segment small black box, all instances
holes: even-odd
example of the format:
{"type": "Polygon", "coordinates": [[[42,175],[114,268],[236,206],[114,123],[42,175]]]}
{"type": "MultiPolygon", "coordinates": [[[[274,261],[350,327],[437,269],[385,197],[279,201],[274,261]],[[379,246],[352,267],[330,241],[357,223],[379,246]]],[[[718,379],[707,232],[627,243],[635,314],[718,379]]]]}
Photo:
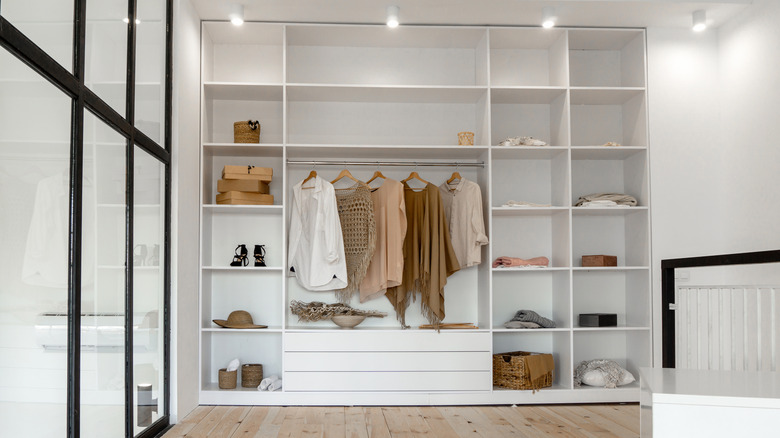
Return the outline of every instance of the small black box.
{"type": "Polygon", "coordinates": [[[590,313],[586,314],[579,314],[579,326],[584,327],[598,327],[617,326],[617,315],[610,313],[590,313]]]}

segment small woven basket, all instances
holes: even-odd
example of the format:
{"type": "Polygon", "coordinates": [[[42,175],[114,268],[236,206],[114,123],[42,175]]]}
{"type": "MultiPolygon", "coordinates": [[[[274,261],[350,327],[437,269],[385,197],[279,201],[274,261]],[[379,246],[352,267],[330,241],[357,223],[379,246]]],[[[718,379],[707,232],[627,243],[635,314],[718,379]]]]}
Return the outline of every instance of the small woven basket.
{"type": "Polygon", "coordinates": [[[237,384],[237,370],[232,371],[228,371],[224,368],[219,370],[218,375],[218,383],[220,389],[235,389],[237,384]]]}
{"type": "Polygon", "coordinates": [[[247,121],[234,122],[234,143],[259,143],[259,137],[261,130],[260,122],[249,120],[247,121]]]}
{"type": "Polygon", "coordinates": [[[553,375],[552,371],[545,374],[541,379],[540,385],[535,388],[531,380],[529,372],[526,365],[525,358],[531,355],[540,354],[520,351],[497,354],[493,354],[493,385],[516,390],[533,390],[552,386],[553,379],[553,375]]]}
{"type": "Polygon", "coordinates": [[[472,132],[459,132],[458,135],[458,144],[461,145],[474,145],[474,135],[476,135],[472,132]]]}
{"type": "Polygon", "coordinates": [[[255,388],[259,386],[263,378],[263,368],[262,364],[244,364],[241,368],[241,386],[245,388],[255,388]]]}

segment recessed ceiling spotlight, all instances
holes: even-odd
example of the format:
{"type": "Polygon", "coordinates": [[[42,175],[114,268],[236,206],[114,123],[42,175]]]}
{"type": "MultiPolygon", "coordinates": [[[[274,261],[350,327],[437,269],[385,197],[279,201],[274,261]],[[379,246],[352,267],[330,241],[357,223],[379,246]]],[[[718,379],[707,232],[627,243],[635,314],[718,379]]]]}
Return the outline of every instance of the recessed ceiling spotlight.
{"type": "Polygon", "coordinates": [[[389,28],[395,28],[399,26],[399,16],[400,10],[399,6],[392,5],[387,7],[387,19],[386,23],[389,28]]]}
{"type": "Polygon", "coordinates": [[[235,26],[241,26],[244,22],[244,6],[240,4],[236,4],[232,6],[231,14],[230,12],[229,16],[230,22],[235,26]]]}
{"type": "Polygon", "coordinates": [[[706,20],[706,10],[695,10],[692,15],[693,31],[698,32],[704,31],[707,27],[706,20]]]}
{"type": "Polygon", "coordinates": [[[548,6],[543,8],[542,15],[542,27],[547,28],[551,28],[555,26],[557,18],[555,11],[555,7],[548,6]]]}
{"type": "MultiPolygon", "coordinates": [[[[130,19],[126,17],[121,20],[125,23],[128,24],[129,24],[130,19]]],[[[139,24],[141,23],[140,19],[135,18],[135,24],[139,24]]]]}

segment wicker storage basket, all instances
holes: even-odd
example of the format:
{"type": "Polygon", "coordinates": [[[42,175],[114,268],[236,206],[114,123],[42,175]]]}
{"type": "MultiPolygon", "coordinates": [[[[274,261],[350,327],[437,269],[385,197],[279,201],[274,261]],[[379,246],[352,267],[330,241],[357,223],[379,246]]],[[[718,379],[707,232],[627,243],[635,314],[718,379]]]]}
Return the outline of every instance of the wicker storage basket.
{"type": "Polygon", "coordinates": [[[474,145],[474,135],[476,135],[472,132],[459,132],[458,135],[458,144],[461,145],[474,145]]]}
{"type": "Polygon", "coordinates": [[[218,375],[218,383],[220,389],[235,389],[237,384],[237,370],[233,371],[228,371],[224,368],[219,370],[218,375]]]}
{"type": "Polygon", "coordinates": [[[241,386],[247,388],[257,388],[260,384],[263,378],[263,368],[262,364],[244,364],[241,368],[241,386]]]}
{"type": "MultiPolygon", "coordinates": [[[[540,378],[536,385],[532,383],[526,360],[527,356],[538,355],[542,353],[533,353],[520,351],[497,354],[493,354],[493,385],[516,390],[534,390],[552,386],[553,378],[553,371],[548,372],[540,378]]],[[[551,355],[546,355],[553,359],[551,355]]]]}
{"type": "Polygon", "coordinates": [[[240,121],[234,123],[234,143],[259,143],[259,138],[261,127],[258,121],[247,120],[249,121],[240,121]]]}

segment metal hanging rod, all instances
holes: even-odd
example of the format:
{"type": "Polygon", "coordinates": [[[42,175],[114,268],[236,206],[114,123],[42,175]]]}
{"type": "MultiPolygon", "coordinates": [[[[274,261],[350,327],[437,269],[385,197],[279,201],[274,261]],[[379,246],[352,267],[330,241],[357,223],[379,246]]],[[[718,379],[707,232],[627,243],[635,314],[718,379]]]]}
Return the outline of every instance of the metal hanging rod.
{"type": "Polygon", "coordinates": [[[317,166],[322,165],[326,166],[330,165],[347,166],[380,166],[433,167],[475,167],[484,168],[484,162],[453,162],[399,161],[353,161],[333,160],[323,161],[301,160],[289,160],[288,158],[287,163],[293,165],[302,165],[317,166]]]}

